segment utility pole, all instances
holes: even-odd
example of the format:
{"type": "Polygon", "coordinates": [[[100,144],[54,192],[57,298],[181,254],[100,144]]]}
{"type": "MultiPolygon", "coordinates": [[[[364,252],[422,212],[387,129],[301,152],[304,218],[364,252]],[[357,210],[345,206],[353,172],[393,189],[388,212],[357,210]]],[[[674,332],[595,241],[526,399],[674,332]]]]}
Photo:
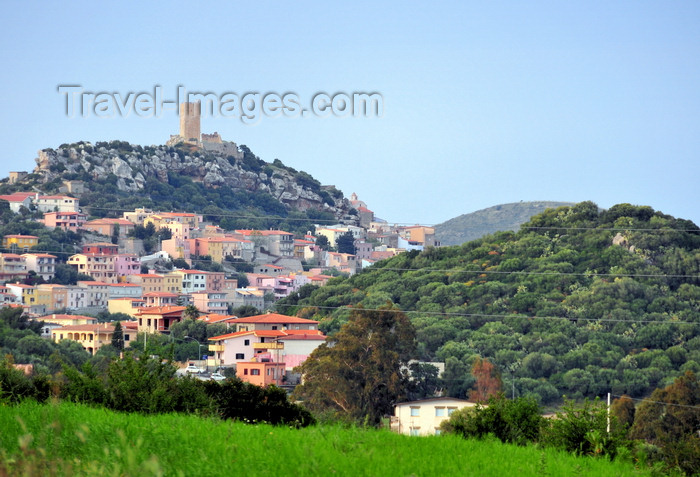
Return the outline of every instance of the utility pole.
{"type": "Polygon", "coordinates": [[[610,434],[610,424],[611,404],[611,394],[612,393],[608,392],[607,397],[607,433],[610,434]]]}

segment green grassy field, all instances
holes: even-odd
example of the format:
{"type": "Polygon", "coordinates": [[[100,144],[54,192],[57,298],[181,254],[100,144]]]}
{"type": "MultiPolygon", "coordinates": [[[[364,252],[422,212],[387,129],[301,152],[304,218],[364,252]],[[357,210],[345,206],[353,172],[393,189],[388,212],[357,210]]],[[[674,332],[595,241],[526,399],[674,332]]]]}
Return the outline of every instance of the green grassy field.
{"type": "Polygon", "coordinates": [[[635,469],[628,463],[576,457],[549,449],[507,446],[495,440],[469,441],[449,435],[420,438],[397,435],[384,430],[369,430],[328,426],[318,426],[299,430],[265,425],[250,425],[184,415],[145,416],[119,413],[74,404],[42,405],[26,402],[18,406],[0,406],[0,476],[76,475],[123,476],[177,475],[192,476],[236,475],[285,476],[341,475],[346,476],[439,476],[462,475],[489,476],[567,476],[578,475],[627,476],[650,475],[635,469]]]}

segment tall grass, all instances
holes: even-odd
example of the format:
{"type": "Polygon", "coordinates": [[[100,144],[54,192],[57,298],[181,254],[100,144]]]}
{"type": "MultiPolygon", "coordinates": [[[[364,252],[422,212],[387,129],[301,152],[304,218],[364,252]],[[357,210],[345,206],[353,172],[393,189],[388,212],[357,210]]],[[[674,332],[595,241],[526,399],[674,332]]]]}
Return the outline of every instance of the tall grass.
{"type": "Polygon", "coordinates": [[[262,476],[311,476],[315,475],[392,476],[474,475],[485,476],[602,475],[626,476],[649,475],[634,469],[629,463],[577,457],[550,449],[508,446],[495,440],[473,441],[451,436],[440,436],[419,438],[393,434],[387,431],[323,426],[295,429],[265,425],[255,425],[175,414],[152,416],[119,413],[70,403],[43,405],[24,401],[16,406],[0,406],[0,476],[78,475],[83,476],[159,476],[163,475],[204,476],[220,475],[221,472],[262,476]]]}

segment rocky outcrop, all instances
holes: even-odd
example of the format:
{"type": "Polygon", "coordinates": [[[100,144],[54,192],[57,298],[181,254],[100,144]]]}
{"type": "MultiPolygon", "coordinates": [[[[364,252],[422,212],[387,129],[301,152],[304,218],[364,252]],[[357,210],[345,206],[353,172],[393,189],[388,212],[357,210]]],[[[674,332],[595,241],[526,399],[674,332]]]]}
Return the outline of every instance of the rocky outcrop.
{"type": "Polygon", "coordinates": [[[39,151],[34,172],[40,174],[44,183],[73,176],[87,180],[115,175],[117,187],[123,192],[136,193],[144,189],[147,182],[152,180],[167,181],[169,172],[185,175],[210,188],[227,187],[253,192],[266,192],[289,208],[301,210],[313,209],[326,210],[341,218],[352,207],[339,191],[326,192],[316,180],[309,186],[309,176],[303,173],[306,185],[301,185],[297,179],[298,172],[283,165],[278,160],[273,164],[266,163],[251,154],[247,149],[245,154],[235,143],[229,142],[201,148],[169,146],[136,146],[120,141],[93,144],[82,142],[39,151]]]}

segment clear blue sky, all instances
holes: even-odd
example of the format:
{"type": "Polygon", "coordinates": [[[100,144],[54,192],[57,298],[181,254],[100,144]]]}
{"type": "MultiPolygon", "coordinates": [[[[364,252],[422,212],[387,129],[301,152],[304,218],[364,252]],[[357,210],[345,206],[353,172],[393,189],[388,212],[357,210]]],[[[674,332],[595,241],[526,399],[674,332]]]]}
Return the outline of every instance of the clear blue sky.
{"type": "Polygon", "coordinates": [[[4,2],[1,59],[3,66],[0,127],[3,132],[0,172],[33,169],[37,150],[79,140],[96,141],[118,139],[144,145],[161,144],[179,129],[175,112],[156,118],[66,118],[58,84],[80,84],[87,91],[145,91],[159,83],[172,96],[180,83],[192,91],[297,93],[304,100],[319,92],[379,91],[385,100],[382,118],[264,118],[253,126],[232,118],[204,118],[202,130],[248,146],[265,161],[280,160],[346,192],[356,192],[376,214],[393,222],[438,223],[458,215],[498,204],[526,200],[594,201],[603,208],[622,202],[651,206],[662,212],[700,222],[700,1],[608,1],[581,2],[353,2],[344,6],[329,2],[108,2],[4,2]]]}

